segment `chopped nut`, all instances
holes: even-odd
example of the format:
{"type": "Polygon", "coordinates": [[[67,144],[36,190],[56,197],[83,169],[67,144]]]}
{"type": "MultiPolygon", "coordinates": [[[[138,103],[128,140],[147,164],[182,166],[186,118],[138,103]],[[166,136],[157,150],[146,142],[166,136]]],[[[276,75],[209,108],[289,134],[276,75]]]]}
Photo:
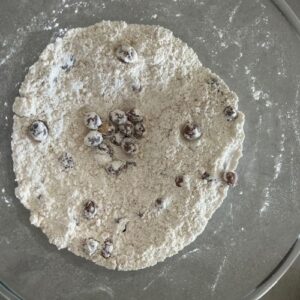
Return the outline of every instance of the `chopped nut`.
{"type": "Polygon", "coordinates": [[[103,122],[101,126],[99,127],[98,131],[105,137],[107,137],[112,136],[115,132],[115,126],[109,122],[103,122]]]}

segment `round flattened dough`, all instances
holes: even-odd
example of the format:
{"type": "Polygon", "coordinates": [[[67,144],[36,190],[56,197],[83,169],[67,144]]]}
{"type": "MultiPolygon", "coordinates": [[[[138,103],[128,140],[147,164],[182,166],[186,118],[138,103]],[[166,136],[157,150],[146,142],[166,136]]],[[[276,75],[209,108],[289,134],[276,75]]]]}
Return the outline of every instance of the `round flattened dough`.
{"type": "Polygon", "coordinates": [[[203,231],[209,219],[222,202],[229,188],[222,179],[222,173],[226,170],[235,170],[242,151],[244,115],[240,112],[234,121],[228,121],[224,115],[224,107],[231,106],[237,110],[238,98],[220,78],[202,65],[194,51],[168,30],[159,26],[129,25],[124,22],[111,22],[107,21],[85,28],[73,29],[67,32],[63,39],[58,38],[55,43],[47,46],[36,63],[31,67],[20,89],[20,97],[16,98],[14,106],[14,123],[12,141],[14,168],[18,184],[16,195],[31,212],[31,222],[42,229],[52,243],[59,248],[68,248],[71,252],[111,269],[132,270],[148,267],[173,255],[190,243],[203,231]],[[109,112],[116,109],[128,110],[134,107],[143,112],[147,135],[139,141],[139,153],[134,157],[125,156],[115,145],[114,159],[135,161],[136,166],[132,165],[117,176],[107,174],[106,169],[113,158],[84,145],[83,141],[88,131],[83,121],[85,112],[96,112],[104,122],[108,120],[109,112]],[[49,129],[49,135],[45,142],[35,142],[28,134],[28,126],[35,120],[45,121],[49,129]],[[133,46],[139,56],[133,63],[125,63],[116,58],[115,48],[124,44],[133,46]],[[186,141],[181,134],[182,126],[187,122],[196,122],[201,128],[202,137],[195,141],[186,141]],[[92,218],[87,218],[83,211],[85,203],[92,200],[98,209],[92,218]],[[181,187],[176,186],[175,177],[184,175],[181,187]],[[204,180],[200,177],[206,170],[212,180],[204,180]]]}

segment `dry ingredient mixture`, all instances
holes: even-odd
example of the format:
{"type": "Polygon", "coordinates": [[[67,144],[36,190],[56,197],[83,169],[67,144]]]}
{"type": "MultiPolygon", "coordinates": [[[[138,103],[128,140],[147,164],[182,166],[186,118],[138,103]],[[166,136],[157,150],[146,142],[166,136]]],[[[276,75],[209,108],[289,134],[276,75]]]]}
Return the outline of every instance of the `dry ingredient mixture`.
{"type": "Polygon", "coordinates": [[[236,184],[237,178],[235,170],[242,151],[244,115],[237,109],[238,98],[217,75],[202,66],[195,52],[165,28],[159,26],[129,25],[124,22],[105,21],[86,28],[72,29],[54,43],[47,46],[36,63],[31,67],[20,89],[20,96],[16,98],[13,108],[15,113],[12,140],[14,167],[18,184],[16,194],[24,205],[31,211],[31,222],[42,229],[52,243],[60,249],[65,248],[98,264],[112,269],[133,270],[148,267],[175,254],[194,240],[204,229],[208,221],[226,196],[229,187],[236,184]]]}

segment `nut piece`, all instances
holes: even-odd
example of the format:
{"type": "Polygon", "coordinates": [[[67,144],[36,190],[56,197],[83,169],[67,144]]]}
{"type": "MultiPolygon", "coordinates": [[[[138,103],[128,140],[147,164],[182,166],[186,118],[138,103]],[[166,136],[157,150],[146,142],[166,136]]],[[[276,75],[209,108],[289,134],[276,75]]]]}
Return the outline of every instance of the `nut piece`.
{"type": "Polygon", "coordinates": [[[143,123],[137,123],[136,125],[135,123],[134,130],[134,136],[139,139],[143,137],[145,135],[146,131],[146,130],[143,123]]]}
{"type": "Polygon", "coordinates": [[[187,122],[184,126],[182,132],[184,138],[191,141],[192,140],[196,140],[200,138],[202,134],[199,125],[195,123],[187,122]]]}
{"type": "Polygon", "coordinates": [[[29,126],[29,131],[31,136],[35,141],[42,142],[46,140],[48,136],[48,128],[44,122],[39,120],[35,121],[29,126]]]}
{"type": "Polygon", "coordinates": [[[227,106],[226,108],[225,106],[224,112],[223,110],[225,116],[227,120],[227,121],[231,121],[235,120],[238,116],[238,114],[236,110],[231,106],[227,106]]]}
{"type": "Polygon", "coordinates": [[[229,171],[228,172],[224,172],[223,176],[223,180],[229,185],[232,186],[236,185],[237,180],[237,176],[235,172],[229,171]]]}
{"type": "Polygon", "coordinates": [[[126,137],[131,137],[133,135],[134,127],[132,123],[128,121],[127,122],[119,126],[119,132],[126,137]]]}
{"type": "Polygon", "coordinates": [[[97,113],[93,112],[87,112],[89,113],[85,113],[84,118],[84,123],[87,128],[95,130],[98,129],[99,125],[100,127],[102,123],[100,116],[97,113]]]}
{"type": "Polygon", "coordinates": [[[135,108],[134,108],[130,110],[126,113],[127,115],[128,120],[134,124],[138,123],[143,121],[143,116],[140,110],[139,110],[135,108]]]}
{"type": "Polygon", "coordinates": [[[96,148],[99,150],[100,154],[107,154],[111,157],[113,156],[114,152],[112,147],[108,144],[104,142],[103,142],[96,148]]]}
{"type": "Polygon", "coordinates": [[[112,135],[115,131],[115,129],[114,125],[109,122],[103,122],[101,126],[98,129],[98,130],[104,137],[108,137],[112,135]]]}
{"type": "Polygon", "coordinates": [[[127,122],[127,117],[124,111],[118,109],[109,113],[109,117],[112,123],[119,126],[119,125],[124,124],[127,122]]]}
{"type": "Polygon", "coordinates": [[[106,239],[104,243],[104,245],[102,249],[101,254],[103,257],[107,259],[107,258],[111,257],[113,250],[113,241],[110,239],[106,239]]]}
{"type": "Polygon", "coordinates": [[[97,210],[96,206],[94,202],[90,200],[91,201],[86,202],[84,206],[84,216],[88,219],[93,219],[96,214],[97,210]]]}
{"type": "Polygon", "coordinates": [[[100,243],[92,238],[89,238],[85,240],[84,247],[85,252],[90,256],[91,256],[97,251],[99,244],[100,243]]]}
{"type": "Polygon", "coordinates": [[[133,139],[127,138],[123,139],[123,140],[121,144],[121,147],[124,152],[129,155],[134,155],[138,153],[138,146],[133,139]]]}
{"type": "Polygon", "coordinates": [[[126,63],[133,63],[137,61],[138,60],[138,56],[136,50],[131,46],[127,44],[123,44],[125,45],[121,45],[116,49],[115,54],[116,56],[121,62],[126,63]]]}
{"type": "Polygon", "coordinates": [[[87,146],[91,147],[95,147],[101,144],[103,140],[102,134],[100,132],[96,131],[90,131],[86,136],[84,139],[84,144],[87,146]]]}

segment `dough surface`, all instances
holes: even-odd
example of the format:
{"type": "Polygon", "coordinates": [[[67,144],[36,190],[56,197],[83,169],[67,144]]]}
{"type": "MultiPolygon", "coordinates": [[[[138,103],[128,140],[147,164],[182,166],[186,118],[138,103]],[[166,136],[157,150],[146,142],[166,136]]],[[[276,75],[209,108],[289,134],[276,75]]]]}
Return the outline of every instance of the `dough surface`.
{"type": "Polygon", "coordinates": [[[242,154],[244,115],[239,111],[236,119],[228,121],[223,110],[229,106],[237,110],[238,98],[218,76],[202,65],[194,51],[168,30],[159,26],[129,25],[124,22],[105,21],[89,27],[69,30],[64,37],[47,46],[36,63],[29,69],[13,107],[14,117],[12,144],[14,167],[17,182],[16,195],[31,213],[30,222],[40,228],[59,249],[68,248],[71,252],[111,269],[134,270],[151,266],[175,254],[193,241],[204,229],[209,219],[225,198],[230,187],[224,180],[222,174],[226,171],[234,171],[242,154]],[[139,153],[131,157],[123,153],[119,147],[113,145],[114,156],[104,155],[95,149],[84,144],[84,138],[89,131],[84,123],[85,112],[96,112],[101,118],[102,122],[107,121],[110,111],[118,109],[125,111],[135,107],[143,113],[146,136],[138,140],[139,153]],[[28,127],[36,120],[41,120],[48,126],[49,135],[45,141],[37,142],[28,135],[28,127]],[[116,57],[116,47],[123,44],[130,45],[136,50],[137,58],[133,63],[124,63],[116,57]],[[182,134],[182,126],[187,122],[197,122],[201,130],[201,137],[193,142],[185,139],[182,134]],[[114,161],[114,166],[121,162],[134,162],[118,175],[108,174],[107,167],[114,161]],[[88,219],[83,208],[88,201],[93,201],[97,208],[96,214],[88,219]],[[177,187],[175,178],[182,175],[182,182],[177,187]]]}

